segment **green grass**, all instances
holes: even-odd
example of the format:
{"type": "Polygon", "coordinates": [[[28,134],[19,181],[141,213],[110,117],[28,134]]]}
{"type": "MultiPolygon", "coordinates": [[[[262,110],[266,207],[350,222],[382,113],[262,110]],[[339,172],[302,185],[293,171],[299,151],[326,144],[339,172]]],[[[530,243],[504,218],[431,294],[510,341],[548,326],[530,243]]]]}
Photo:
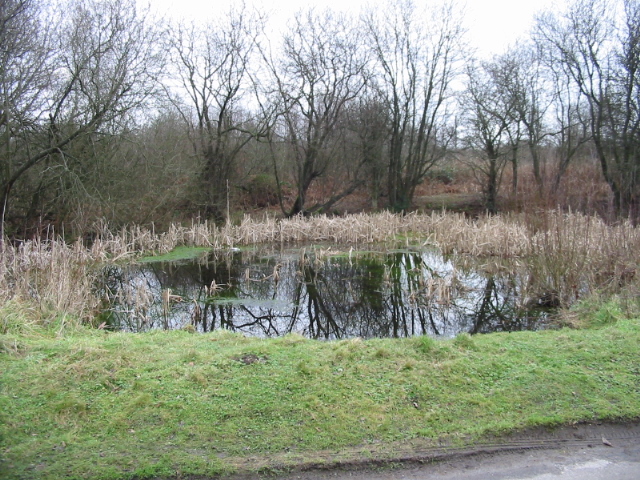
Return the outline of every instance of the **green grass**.
{"type": "Polygon", "coordinates": [[[480,439],[485,435],[542,425],[556,425],[582,421],[640,418],[640,320],[619,318],[593,329],[462,336],[448,342],[424,338],[326,342],[307,340],[295,335],[269,340],[246,338],[224,331],[200,335],[182,331],[133,334],[76,329],[21,332],[0,334],[1,389],[0,394],[0,477],[23,479],[110,479],[219,474],[237,469],[277,468],[317,457],[319,452],[359,451],[358,455],[391,458],[395,447],[409,440],[462,443],[480,439]]]}

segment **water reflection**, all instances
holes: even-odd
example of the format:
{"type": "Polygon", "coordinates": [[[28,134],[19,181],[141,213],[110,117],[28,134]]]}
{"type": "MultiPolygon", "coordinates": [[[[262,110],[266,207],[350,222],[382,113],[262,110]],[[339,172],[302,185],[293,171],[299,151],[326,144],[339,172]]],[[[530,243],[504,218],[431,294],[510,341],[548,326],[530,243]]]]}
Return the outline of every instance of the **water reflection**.
{"type": "Polygon", "coordinates": [[[104,283],[100,287],[107,301],[104,315],[108,326],[133,331],[142,331],[154,328],[193,328],[203,332],[224,328],[252,335],[273,337],[295,332],[313,338],[332,339],[354,337],[404,337],[418,335],[454,336],[462,332],[475,333],[539,328],[544,317],[540,311],[524,311],[514,274],[484,275],[472,269],[461,269],[434,252],[401,250],[385,253],[345,253],[337,255],[317,250],[302,250],[263,252],[235,252],[224,255],[218,253],[196,262],[164,263],[108,267],[104,272],[104,283]]]}

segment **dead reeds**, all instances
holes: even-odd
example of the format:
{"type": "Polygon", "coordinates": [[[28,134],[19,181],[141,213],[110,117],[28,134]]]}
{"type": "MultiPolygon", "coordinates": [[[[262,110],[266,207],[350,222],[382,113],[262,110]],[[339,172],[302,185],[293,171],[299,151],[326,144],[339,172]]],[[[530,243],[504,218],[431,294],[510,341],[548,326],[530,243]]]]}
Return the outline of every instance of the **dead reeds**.
{"type": "Polygon", "coordinates": [[[92,257],[91,252],[79,244],[68,245],[61,241],[31,240],[13,246],[5,242],[0,268],[0,301],[4,304],[9,301],[22,303],[36,310],[38,319],[46,322],[55,320],[62,315],[69,314],[77,318],[88,320],[95,312],[98,302],[92,291],[95,277],[94,272],[96,263],[92,257]]]}
{"type": "Polygon", "coordinates": [[[402,216],[389,213],[361,214],[338,217],[321,216],[309,218],[276,219],[267,216],[259,221],[246,216],[240,224],[220,227],[204,222],[186,226],[174,225],[166,232],[160,233],[134,226],[114,234],[105,227],[100,227],[90,247],[78,242],[71,245],[56,239],[31,240],[12,245],[6,240],[0,266],[0,302],[22,301],[42,312],[68,313],[87,322],[93,320],[101,301],[95,287],[101,267],[107,262],[131,260],[144,252],[167,252],[180,245],[225,249],[237,245],[260,244],[333,243],[357,248],[371,243],[396,242],[409,238],[414,242],[440,249],[446,255],[455,254],[470,257],[512,259],[524,272],[522,290],[531,296],[555,295],[562,305],[568,305],[595,289],[614,291],[637,279],[638,256],[640,249],[640,231],[630,223],[607,224],[597,217],[557,211],[541,211],[536,216],[529,213],[489,216],[472,219],[459,214],[434,213],[429,215],[413,214],[402,216]]]}

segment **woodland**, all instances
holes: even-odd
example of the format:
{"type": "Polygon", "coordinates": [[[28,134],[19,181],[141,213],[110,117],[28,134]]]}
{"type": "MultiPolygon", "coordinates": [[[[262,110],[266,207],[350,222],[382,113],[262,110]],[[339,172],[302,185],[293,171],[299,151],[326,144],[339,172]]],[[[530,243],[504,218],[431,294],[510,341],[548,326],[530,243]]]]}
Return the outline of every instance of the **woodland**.
{"type": "Polygon", "coordinates": [[[275,30],[267,14],[244,4],[194,24],[159,18],[132,0],[3,0],[0,9],[0,238],[29,238],[53,230],[71,239],[88,235],[105,224],[116,229],[135,224],[165,230],[172,224],[198,219],[222,224],[265,209],[280,217],[387,209],[395,213],[428,208],[433,194],[444,208],[461,199],[478,213],[556,207],[602,214],[608,219],[637,218],[640,195],[640,1],[572,0],[564,11],[539,12],[532,30],[506,51],[485,59],[476,55],[467,38],[461,10],[451,1],[423,4],[394,0],[384,9],[366,9],[354,15],[323,9],[302,9],[294,13],[283,30],[275,30]]]}

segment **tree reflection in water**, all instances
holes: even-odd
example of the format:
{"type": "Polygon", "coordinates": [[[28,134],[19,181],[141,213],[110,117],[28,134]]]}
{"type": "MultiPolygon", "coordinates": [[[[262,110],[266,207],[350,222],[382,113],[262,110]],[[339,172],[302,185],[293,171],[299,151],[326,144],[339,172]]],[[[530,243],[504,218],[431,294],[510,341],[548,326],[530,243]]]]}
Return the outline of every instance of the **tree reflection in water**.
{"type": "Polygon", "coordinates": [[[477,333],[541,328],[545,316],[538,311],[524,311],[517,287],[516,273],[485,276],[476,271],[458,269],[452,262],[431,251],[396,251],[389,253],[361,253],[357,255],[326,255],[322,253],[291,250],[271,253],[237,252],[228,255],[214,254],[197,262],[155,263],[126,266],[110,266],[104,270],[104,282],[99,288],[108,301],[104,314],[112,328],[140,331],[156,328],[174,329],[189,326],[203,332],[223,328],[251,335],[274,337],[294,332],[313,338],[334,339],[354,337],[404,337],[418,335],[454,336],[462,332],[477,333]]]}

